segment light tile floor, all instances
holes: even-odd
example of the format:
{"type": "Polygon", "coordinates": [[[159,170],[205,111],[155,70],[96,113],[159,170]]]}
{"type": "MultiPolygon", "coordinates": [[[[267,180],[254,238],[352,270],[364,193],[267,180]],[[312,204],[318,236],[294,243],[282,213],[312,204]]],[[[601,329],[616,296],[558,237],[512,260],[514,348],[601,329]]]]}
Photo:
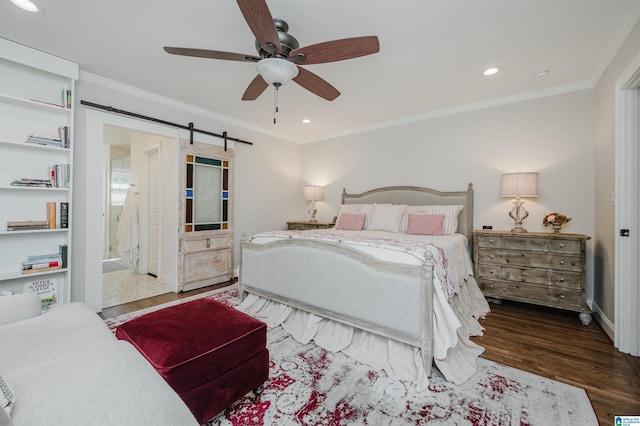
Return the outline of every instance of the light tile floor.
{"type": "Polygon", "coordinates": [[[172,291],[169,285],[159,282],[155,277],[150,275],[138,274],[127,269],[125,270],[103,273],[103,297],[102,302],[103,308],[106,308],[170,292],[172,291]]]}

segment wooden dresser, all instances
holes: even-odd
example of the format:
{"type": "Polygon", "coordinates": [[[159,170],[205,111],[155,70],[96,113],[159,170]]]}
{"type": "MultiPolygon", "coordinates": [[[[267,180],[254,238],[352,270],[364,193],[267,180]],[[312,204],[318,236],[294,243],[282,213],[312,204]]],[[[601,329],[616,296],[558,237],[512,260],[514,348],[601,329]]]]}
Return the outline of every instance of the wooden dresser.
{"type": "Polygon", "coordinates": [[[514,233],[506,231],[492,231],[478,230],[473,232],[475,277],[485,297],[524,302],[579,312],[582,323],[588,325],[591,320],[591,312],[586,303],[585,287],[586,283],[586,242],[590,237],[582,234],[544,233],[535,232],[521,233],[514,233]]]}
{"type": "Polygon", "coordinates": [[[299,221],[287,221],[288,230],[301,230],[320,229],[324,229],[331,228],[336,224],[329,222],[321,222],[299,221]]]}

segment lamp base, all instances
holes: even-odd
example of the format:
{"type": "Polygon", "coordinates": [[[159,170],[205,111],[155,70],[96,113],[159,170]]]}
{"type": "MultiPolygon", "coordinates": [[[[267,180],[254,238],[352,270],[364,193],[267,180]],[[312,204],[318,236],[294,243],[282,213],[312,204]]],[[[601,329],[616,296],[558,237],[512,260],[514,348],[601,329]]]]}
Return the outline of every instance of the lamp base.
{"type": "Polygon", "coordinates": [[[524,219],[528,217],[529,214],[523,206],[524,202],[518,196],[513,204],[515,205],[509,213],[509,215],[515,222],[515,227],[510,232],[517,233],[525,233],[528,231],[523,228],[522,224],[524,219]]]}

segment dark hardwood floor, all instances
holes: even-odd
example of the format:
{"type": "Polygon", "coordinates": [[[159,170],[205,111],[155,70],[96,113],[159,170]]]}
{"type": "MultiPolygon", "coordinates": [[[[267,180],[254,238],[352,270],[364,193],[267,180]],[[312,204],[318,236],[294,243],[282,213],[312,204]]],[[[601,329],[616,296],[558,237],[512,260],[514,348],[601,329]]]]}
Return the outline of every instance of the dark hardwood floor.
{"type": "Polygon", "coordinates": [[[614,415],[640,415],[640,358],[621,353],[613,345],[609,338],[596,321],[584,327],[575,313],[505,301],[499,305],[491,304],[492,311],[482,323],[486,330],[484,336],[472,339],[485,348],[484,358],[585,389],[588,393],[601,425],[614,425],[614,415]]]}
{"type": "MultiPolygon", "coordinates": [[[[492,312],[481,322],[486,330],[484,336],[472,339],[485,348],[484,358],[585,389],[591,400],[601,425],[614,425],[614,415],[640,415],[640,358],[623,354],[616,350],[608,337],[594,320],[589,326],[583,326],[575,313],[505,301],[499,305],[491,305],[492,312]]],[[[233,281],[180,294],[170,293],[106,309],[100,314],[104,318],[109,318],[233,284],[233,281]]]]}

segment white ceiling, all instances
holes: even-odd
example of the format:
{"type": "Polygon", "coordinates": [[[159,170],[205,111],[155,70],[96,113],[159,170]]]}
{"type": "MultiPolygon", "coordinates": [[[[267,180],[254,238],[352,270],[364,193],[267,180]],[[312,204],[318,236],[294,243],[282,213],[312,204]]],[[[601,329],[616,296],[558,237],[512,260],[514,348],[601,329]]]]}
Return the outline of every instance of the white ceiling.
{"type": "MultiPolygon", "coordinates": [[[[378,54],[340,62],[306,66],[341,91],[341,96],[329,103],[292,82],[280,89],[277,124],[273,125],[273,89],[269,89],[253,102],[240,101],[242,94],[257,72],[251,63],[184,57],[166,54],[162,46],[191,47],[256,55],[253,36],[235,1],[229,0],[37,0],[46,13],[33,15],[16,8],[9,0],[0,0],[0,36],[77,62],[83,71],[199,107],[250,127],[295,142],[303,143],[485,105],[591,87],[640,15],[640,0],[267,0],[273,17],[284,19],[301,46],[348,37],[378,35],[381,48],[378,54]],[[491,65],[501,69],[496,76],[482,77],[482,71],[491,65]],[[537,80],[532,76],[543,69],[551,72],[546,79],[537,80]],[[312,124],[302,124],[302,118],[311,118],[312,124]]],[[[112,105],[125,110],[127,105],[112,105]]]]}

